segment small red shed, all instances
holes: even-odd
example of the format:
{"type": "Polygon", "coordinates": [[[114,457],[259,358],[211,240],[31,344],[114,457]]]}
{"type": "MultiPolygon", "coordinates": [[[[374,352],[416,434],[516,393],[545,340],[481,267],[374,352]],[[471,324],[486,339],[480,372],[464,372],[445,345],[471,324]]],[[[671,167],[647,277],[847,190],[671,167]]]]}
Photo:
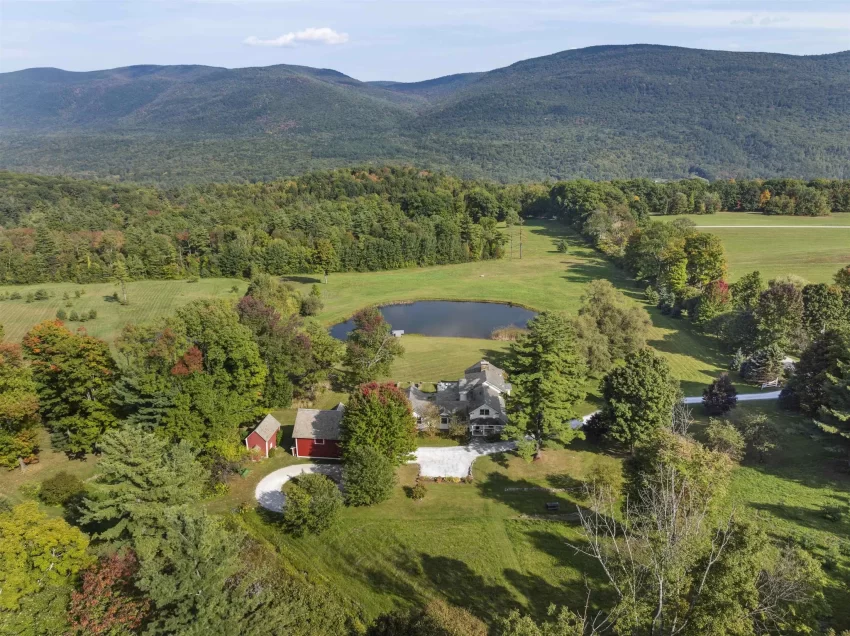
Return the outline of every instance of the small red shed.
{"type": "Polygon", "coordinates": [[[269,413],[261,422],[245,439],[246,448],[250,449],[257,448],[267,459],[270,448],[275,448],[277,444],[277,435],[281,426],[280,422],[269,413]]]}
{"type": "Polygon", "coordinates": [[[298,410],[293,431],[294,444],[293,453],[296,457],[323,459],[338,459],[341,455],[341,450],[339,444],[341,422],[345,406],[341,403],[331,410],[303,409],[298,410]]]}

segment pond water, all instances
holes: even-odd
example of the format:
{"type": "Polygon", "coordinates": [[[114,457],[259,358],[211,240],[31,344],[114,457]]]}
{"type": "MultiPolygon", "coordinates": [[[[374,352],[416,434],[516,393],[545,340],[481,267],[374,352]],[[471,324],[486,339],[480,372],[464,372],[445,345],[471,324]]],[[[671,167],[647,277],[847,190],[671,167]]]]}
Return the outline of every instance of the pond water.
{"type": "MultiPolygon", "coordinates": [[[[505,304],[457,301],[421,301],[408,304],[396,304],[386,305],[379,308],[384,317],[394,330],[403,330],[407,334],[419,334],[429,336],[488,338],[495,329],[508,326],[525,327],[529,321],[536,316],[536,312],[521,307],[505,304]]],[[[334,325],[330,331],[331,335],[343,341],[354,327],[352,320],[334,325]]]]}

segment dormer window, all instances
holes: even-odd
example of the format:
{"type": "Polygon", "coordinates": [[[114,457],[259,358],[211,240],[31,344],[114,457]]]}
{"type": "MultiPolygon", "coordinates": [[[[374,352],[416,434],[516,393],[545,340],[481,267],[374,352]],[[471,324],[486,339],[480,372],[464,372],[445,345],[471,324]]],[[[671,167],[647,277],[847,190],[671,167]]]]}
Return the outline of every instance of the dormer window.
{"type": "Polygon", "coordinates": [[[479,414],[482,415],[490,415],[490,410],[488,409],[482,408],[479,410],[479,414]]]}

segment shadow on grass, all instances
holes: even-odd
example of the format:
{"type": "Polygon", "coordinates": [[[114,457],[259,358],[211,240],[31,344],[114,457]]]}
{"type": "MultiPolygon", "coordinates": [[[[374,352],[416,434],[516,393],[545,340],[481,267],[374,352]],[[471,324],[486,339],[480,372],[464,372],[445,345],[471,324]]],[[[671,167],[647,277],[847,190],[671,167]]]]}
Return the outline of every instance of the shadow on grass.
{"type": "Polygon", "coordinates": [[[287,276],[282,276],[281,280],[288,282],[291,282],[303,284],[318,284],[322,283],[322,279],[314,276],[292,275],[287,276]]]}
{"type": "MultiPolygon", "coordinates": [[[[460,560],[441,556],[434,556],[422,553],[420,557],[421,570],[434,587],[438,590],[453,604],[464,608],[489,624],[497,616],[506,614],[515,609],[522,609],[514,597],[507,588],[489,583],[484,577],[474,572],[467,564],[460,560]]],[[[469,537],[474,541],[476,537],[469,537]]]]}

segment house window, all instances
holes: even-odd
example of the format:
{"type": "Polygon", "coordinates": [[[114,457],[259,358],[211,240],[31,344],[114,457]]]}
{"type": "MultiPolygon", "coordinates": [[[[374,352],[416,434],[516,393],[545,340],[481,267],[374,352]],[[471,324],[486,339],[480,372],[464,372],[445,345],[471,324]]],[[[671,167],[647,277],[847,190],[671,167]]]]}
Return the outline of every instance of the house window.
{"type": "Polygon", "coordinates": [[[315,439],[314,442],[315,445],[324,445],[325,443],[325,439],[315,439]]]}
{"type": "Polygon", "coordinates": [[[479,412],[480,415],[490,415],[490,411],[491,410],[482,408],[479,412]]]}
{"type": "Polygon", "coordinates": [[[449,418],[446,416],[441,416],[441,424],[448,424],[449,422],[449,418]]]}

